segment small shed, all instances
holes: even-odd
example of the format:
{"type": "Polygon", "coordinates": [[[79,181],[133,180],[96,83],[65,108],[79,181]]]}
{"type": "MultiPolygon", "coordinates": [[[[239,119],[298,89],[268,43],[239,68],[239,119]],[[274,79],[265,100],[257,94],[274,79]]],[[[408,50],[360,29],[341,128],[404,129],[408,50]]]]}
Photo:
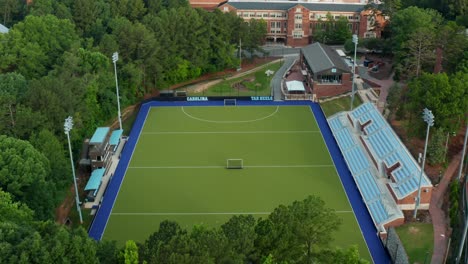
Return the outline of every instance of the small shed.
{"type": "Polygon", "coordinates": [[[304,94],[306,91],[303,82],[297,81],[289,81],[285,83],[287,84],[286,85],[288,93],[293,94],[304,94]]]}

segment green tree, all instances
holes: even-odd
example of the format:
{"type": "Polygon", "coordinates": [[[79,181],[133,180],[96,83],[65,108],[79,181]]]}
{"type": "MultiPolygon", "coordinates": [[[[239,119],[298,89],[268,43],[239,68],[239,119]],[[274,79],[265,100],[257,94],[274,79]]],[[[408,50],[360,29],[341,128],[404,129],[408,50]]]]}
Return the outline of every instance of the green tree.
{"type": "MultiPolygon", "coordinates": [[[[71,168],[70,167],[69,162],[66,157],[66,151],[65,151],[62,143],[58,140],[56,136],[47,129],[42,129],[39,133],[34,135],[30,140],[31,144],[46,157],[49,161],[50,166],[51,170],[48,178],[54,183],[54,190],[57,194],[62,193],[66,191],[65,187],[71,184],[70,172],[71,168]]],[[[56,195],[56,198],[63,197],[63,195],[56,195]]],[[[61,202],[58,199],[56,202],[57,203],[61,202]]]]}
{"type": "Polygon", "coordinates": [[[428,144],[427,151],[428,156],[428,160],[430,164],[438,164],[443,162],[445,157],[445,146],[446,134],[442,128],[439,128],[433,131],[431,139],[428,144]]]}
{"type": "Polygon", "coordinates": [[[29,143],[25,141],[19,140],[2,135],[0,138],[0,187],[10,193],[16,201],[20,201],[26,204],[35,211],[35,214],[38,219],[47,219],[52,216],[54,206],[51,189],[53,190],[53,184],[49,182],[50,168],[47,159],[29,143]]]}
{"type": "Polygon", "coordinates": [[[8,59],[8,65],[0,65],[4,68],[0,70],[16,70],[21,74],[27,78],[32,78],[45,75],[57,62],[64,52],[68,50],[77,43],[78,37],[75,32],[73,24],[68,20],[59,19],[51,15],[39,16],[29,16],[23,21],[17,24],[13,27],[8,35],[7,41],[6,53],[14,55],[14,59],[8,59]]]}
{"type": "MultiPolygon", "coordinates": [[[[467,84],[468,78],[468,73],[457,72],[449,77],[446,73],[438,74],[431,74],[423,73],[420,77],[415,79],[408,83],[408,99],[405,108],[410,114],[414,113],[420,113],[425,106],[432,111],[436,119],[435,124],[436,128],[440,127],[447,131],[455,131],[461,126],[462,122],[465,118],[466,109],[468,109],[468,88],[467,84]]],[[[410,118],[410,126],[418,132],[424,131],[424,124],[419,114],[414,118],[410,118]]]]}
{"type": "Polygon", "coordinates": [[[354,245],[345,250],[338,248],[334,250],[325,250],[321,252],[318,258],[319,258],[319,263],[336,263],[359,264],[365,264],[369,263],[368,261],[361,258],[356,245],[354,245]]]}
{"type": "Polygon", "coordinates": [[[127,264],[138,264],[138,248],[136,244],[133,240],[129,240],[127,241],[126,242],[124,252],[124,263],[127,264]]]}
{"type": "Polygon", "coordinates": [[[435,34],[429,34],[423,43],[417,41],[418,37],[426,32],[436,32],[442,23],[443,19],[441,15],[437,11],[430,9],[424,9],[413,6],[397,11],[392,18],[390,26],[392,34],[393,50],[396,56],[397,63],[400,63],[407,56],[409,46],[408,41],[411,39],[417,39],[412,41],[422,45],[426,43],[435,43],[435,34]]]}
{"type": "Polygon", "coordinates": [[[25,1],[11,0],[0,0],[0,12],[0,20],[2,25],[8,26],[12,25],[15,21],[19,20],[22,18],[23,12],[25,5],[25,1]]]}
{"type": "Polygon", "coordinates": [[[240,215],[231,217],[226,223],[221,226],[222,231],[227,238],[234,251],[243,256],[243,258],[249,258],[254,251],[254,242],[256,238],[255,228],[256,222],[255,218],[251,215],[240,215]]]}
{"type": "Polygon", "coordinates": [[[14,133],[16,122],[16,111],[17,105],[21,100],[26,92],[28,88],[27,82],[23,76],[19,74],[15,73],[9,73],[5,74],[0,74],[0,133],[8,135],[14,135],[14,133]]]}
{"type": "Polygon", "coordinates": [[[405,45],[408,52],[404,60],[406,65],[405,66],[408,75],[418,77],[421,73],[423,66],[428,66],[424,68],[429,72],[434,68],[435,56],[434,52],[435,46],[435,36],[434,32],[426,28],[420,28],[413,32],[408,40],[405,45]]]}
{"type": "Polygon", "coordinates": [[[462,64],[464,57],[464,53],[468,48],[468,39],[464,35],[465,27],[457,25],[454,21],[449,21],[442,26],[438,32],[437,37],[437,46],[442,49],[443,53],[443,69],[449,73],[454,73],[456,70],[458,65],[462,64]]]}
{"type": "Polygon", "coordinates": [[[296,201],[288,206],[281,205],[272,212],[267,219],[261,220],[257,225],[258,244],[261,255],[266,256],[271,253],[279,261],[290,261],[297,262],[312,263],[314,258],[317,254],[316,250],[325,247],[332,239],[332,235],[334,231],[338,230],[341,220],[333,210],[325,207],[325,203],[318,196],[310,196],[302,201],[296,201]]]}

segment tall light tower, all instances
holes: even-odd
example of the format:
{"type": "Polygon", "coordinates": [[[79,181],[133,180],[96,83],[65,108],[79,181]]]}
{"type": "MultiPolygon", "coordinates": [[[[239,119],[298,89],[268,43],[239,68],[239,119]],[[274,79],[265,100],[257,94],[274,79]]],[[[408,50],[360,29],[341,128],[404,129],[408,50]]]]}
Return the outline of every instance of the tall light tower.
{"type": "Polygon", "coordinates": [[[238,70],[239,72],[242,68],[242,47],[241,38],[239,41],[239,66],[238,70]]]}
{"type": "Polygon", "coordinates": [[[413,218],[416,218],[418,208],[420,204],[421,186],[424,169],[425,165],[425,161],[427,149],[428,140],[430,127],[434,125],[434,116],[430,110],[426,108],[423,111],[423,119],[427,124],[426,138],[425,143],[422,162],[420,174],[419,179],[418,190],[418,194],[416,200],[415,208],[413,218]]]}
{"type": "Polygon", "coordinates": [[[64,131],[67,136],[69,149],[70,154],[70,158],[74,183],[75,191],[75,197],[77,210],[79,215],[80,222],[82,225],[83,221],[82,214],[81,212],[80,203],[77,184],[75,172],[74,162],[73,161],[71,145],[69,133],[73,127],[73,120],[71,116],[69,116],[69,117],[65,119],[64,127],[64,131]]]}
{"type": "Polygon", "coordinates": [[[118,82],[116,66],[116,62],[117,62],[119,58],[118,56],[118,52],[114,52],[112,56],[112,60],[114,65],[115,76],[116,88],[117,101],[118,111],[119,129],[123,130],[122,129],[121,113],[120,108],[120,100],[119,93],[118,82]]]}
{"type": "Polygon", "coordinates": [[[355,77],[356,57],[358,41],[358,36],[355,34],[354,33],[352,37],[352,41],[355,45],[354,46],[354,58],[352,71],[353,71],[352,87],[351,98],[351,102],[350,111],[354,110],[353,109],[353,105],[355,92],[355,77]]]}

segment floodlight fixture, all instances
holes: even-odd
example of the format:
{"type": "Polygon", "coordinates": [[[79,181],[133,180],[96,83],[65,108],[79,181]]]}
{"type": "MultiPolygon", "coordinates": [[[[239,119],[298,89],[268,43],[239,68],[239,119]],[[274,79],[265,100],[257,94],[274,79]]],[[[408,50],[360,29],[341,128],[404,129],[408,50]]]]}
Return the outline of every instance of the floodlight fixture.
{"type": "Polygon", "coordinates": [[[73,127],[73,118],[70,116],[65,119],[64,126],[64,131],[67,136],[69,149],[70,159],[72,169],[73,181],[74,179],[75,197],[76,205],[79,216],[80,222],[82,225],[83,221],[81,210],[78,190],[76,178],[75,170],[72,153],[70,138],[69,134],[71,130],[73,127]]]}
{"type": "Polygon", "coordinates": [[[413,218],[416,218],[418,209],[420,204],[421,194],[421,186],[425,163],[429,134],[430,126],[431,128],[434,124],[434,115],[433,115],[431,110],[430,110],[426,108],[423,111],[423,119],[427,124],[426,138],[425,143],[422,162],[421,167],[418,186],[418,194],[416,198],[415,204],[415,208],[413,218]]]}

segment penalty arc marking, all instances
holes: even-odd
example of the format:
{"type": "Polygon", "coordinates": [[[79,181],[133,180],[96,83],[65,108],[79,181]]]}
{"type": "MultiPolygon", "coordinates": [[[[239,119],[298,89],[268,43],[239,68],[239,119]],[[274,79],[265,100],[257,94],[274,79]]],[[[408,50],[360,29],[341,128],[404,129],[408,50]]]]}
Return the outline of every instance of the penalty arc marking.
{"type": "Polygon", "coordinates": [[[268,115],[260,118],[248,120],[241,120],[235,121],[237,120],[225,121],[221,121],[205,119],[196,117],[186,112],[184,107],[182,105],[181,109],[184,114],[189,117],[196,120],[205,122],[216,123],[222,123],[226,124],[233,123],[247,123],[259,121],[264,120],[273,116],[279,111],[279,106],[276,107],[275,111],[268,115]]]}

